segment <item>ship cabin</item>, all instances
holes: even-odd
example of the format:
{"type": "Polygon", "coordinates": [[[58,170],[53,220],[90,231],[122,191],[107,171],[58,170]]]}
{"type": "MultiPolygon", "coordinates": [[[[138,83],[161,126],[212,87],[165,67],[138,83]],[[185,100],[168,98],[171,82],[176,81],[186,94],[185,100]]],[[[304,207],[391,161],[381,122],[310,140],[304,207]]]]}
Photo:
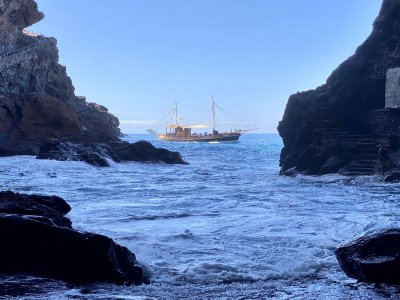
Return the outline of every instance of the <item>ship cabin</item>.
{"type": "MultiPolygon", "coordinates": [[[[201,124],[199,125],[187,125],[189,126],[177,124],[172,124],[174,125],[169,125],[166,129],[166,135],[168,135],[178,137],[188,137],[192,136],[203,135],[203,134],[192,133],[192,129],[201,129],[210,128],[210,126],[201,124]]],[[[208,133],[204,133],[205,136],[208,133]]]]}
{"type": "Polygon", "coordinates": [[[191,135],[191,128],[187,127],[176,127],[175,130],[175,136],[182,137],[186,137],[191,135]]]}

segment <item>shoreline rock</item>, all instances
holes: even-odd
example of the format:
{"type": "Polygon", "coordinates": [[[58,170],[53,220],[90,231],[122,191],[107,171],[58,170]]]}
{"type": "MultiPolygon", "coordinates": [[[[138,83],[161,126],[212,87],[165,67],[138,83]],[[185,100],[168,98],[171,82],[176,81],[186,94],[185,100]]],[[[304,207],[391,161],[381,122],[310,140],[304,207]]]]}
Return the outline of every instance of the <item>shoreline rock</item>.
{"type": "Polygon", "coordinates": [[[399,135],[400,109],[385,109],[385,91],[386,73],[388,69],[400,66],[400,34],[398,27],[400,20],[400,0],[383,0],[382,7],[378,16],[374,22],[372,34],[357,49],[355,53],[334,70],[325,83],[314,90],[299,92],[289,97],[283,117],[278,126],[278,131],[283,140],[284,145],[280,158],[281,174],[288,170],[293,168],[302,173],[310,175],[320,175],[330,173],[340,173],[344,175],[371,175],[377,172],[378,162],[377,147],[383,143],[387,143],[390,135],[399,135]]]}
{"type": "Polygon", "coordinates": [[[0,273],[12,275],[10,274],[28,273],[32,275],[50,278],[74,283],[107,282],[122,285],[139,285],[148,282],[133,253],[126,248],[115,243],[110,238],[98,234],[83,232],[73,229],[70,220],[64,216],[70,211],[70,206],[61,198],[53,196],[30,195],[14,193],[10,191],[0,192],[0,238],[2,242],[0,249],[0,273]]]}

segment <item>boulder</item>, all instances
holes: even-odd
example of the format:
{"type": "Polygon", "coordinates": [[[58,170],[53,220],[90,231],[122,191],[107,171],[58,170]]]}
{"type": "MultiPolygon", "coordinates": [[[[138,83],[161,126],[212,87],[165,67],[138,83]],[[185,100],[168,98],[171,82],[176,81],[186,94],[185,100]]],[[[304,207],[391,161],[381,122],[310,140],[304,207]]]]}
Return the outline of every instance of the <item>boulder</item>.
{"type": "Polygon", "coordinates": [[[9,191],[0,193],[0,239],[2,243],[0,250],[0,273],[9,275],[23,273],[76,283],[103,282],[131,285],[136,285],[148,282],[136,260],[135,255],[126,248],[115,243],[108,237],[97,234],[78,231],[72,228],[70,223],[59,222],[70,209],[69,205],[61,198],[53,196],[30,195],[18,194],[9,191]]]}
{"type": "Polygon", "coordinates": [[[71,228],[71,222],[68,218],[64,217],[71,209],[67,202],[61,198],[56,196],[28,195],[16,193],[9,191],[0,192],[0,214],[13,214],[24,215],[43,216],[49,218],[56,225],[71,228]]]}
{"type": "Polygon", "coordinates": [[[390,229],[361,237],[355,240],[340,246],[335,252],[336,257],[342,269],[348,276],[361,281],[379,283],[400,284],[400,229],[390,229]]]}

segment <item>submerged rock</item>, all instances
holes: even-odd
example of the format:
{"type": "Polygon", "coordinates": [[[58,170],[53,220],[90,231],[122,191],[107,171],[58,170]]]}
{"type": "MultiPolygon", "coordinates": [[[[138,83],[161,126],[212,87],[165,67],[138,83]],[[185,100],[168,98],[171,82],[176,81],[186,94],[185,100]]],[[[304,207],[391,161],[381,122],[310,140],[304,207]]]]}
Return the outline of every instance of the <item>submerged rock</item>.
{"type": "Polygon", "coordinates": [[[119,141],[118,142],[83,144],[78,144],[67,142],[59,142],[48,144],[42,146],[38,155],[37,154],[37,159],[49,159],[65,161],[83,161],[98,167],[106,167],[110,166],[107,158],[114,160],[116,162],[125,162],[129,161],[142,162],[160,162],[168,164],[187,164],[183,159],[181,155],[177,152],[170,151],[166,149],[154,147],[151,143],[144,141],[140,141],[135,143],[131,143],[119,141]]]}
{"type": "Polygon", "coordinates": [[[11,192],[0,192],[0,239],[2,244],[0,248],[0,273],[9,274],[27,273],[35,275],[77,283],[94,282],[107,282],[119,284],[141,284],[147,281],[133,253],[126,248],[115,243],[110,238],[97,234],[82,232],[73,229],[64,216],[70,209],[69,205],[61,198],[53,196],[30,195],[18,194],[11,192]]]}
{"type": "Polygon", "coordinates": [[[378,283],[400,284],[400,229],[390,229],[384,231],[364,236],[341,246],[335,251],[336,257],[342,269],[348,276],[362,281],[378,283]]]}
{"type": "Polygon", "coordinates": [[[363,44],[359,46],[353,55],[345,61],[330,75],[325,84],[313,90],[297,93],[289,97],[283,117],[278,127],[278,131],[283,140],[284,146],[281,153],[280,163],[282,174],[287,170],[294,168],[306,174],[322,174],[339,172],[350,175],[372,175],[376,170],[378,159],[376,148],[381,142],[387,142],[388,137],[393,134],[397,134],[400,122],[400,109],[385,109],[385,86],[387,69],[400,67],[400,31],[398,30],[400,21],[400,0],[384,0],[380,12],[373,25],[373,31],[363,44]]]}

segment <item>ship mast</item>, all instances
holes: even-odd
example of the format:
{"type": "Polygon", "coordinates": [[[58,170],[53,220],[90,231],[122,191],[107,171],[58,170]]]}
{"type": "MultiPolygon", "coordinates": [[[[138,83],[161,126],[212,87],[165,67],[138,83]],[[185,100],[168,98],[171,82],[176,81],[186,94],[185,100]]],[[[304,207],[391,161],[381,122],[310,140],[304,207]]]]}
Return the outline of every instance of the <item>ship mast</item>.
{"type": "Polygon", "coordinates": [[[177,128],[179,124],[178,119],[178,103],[175,103],[175,120],[176,126],[177,128]]]}
{"type": "Polygon", "coordinates": [[[214,135],[215,129],[215,105],[214,98],[212,95],[212,108],[211,106],[212,112],[212,132],[214,135]]]}

